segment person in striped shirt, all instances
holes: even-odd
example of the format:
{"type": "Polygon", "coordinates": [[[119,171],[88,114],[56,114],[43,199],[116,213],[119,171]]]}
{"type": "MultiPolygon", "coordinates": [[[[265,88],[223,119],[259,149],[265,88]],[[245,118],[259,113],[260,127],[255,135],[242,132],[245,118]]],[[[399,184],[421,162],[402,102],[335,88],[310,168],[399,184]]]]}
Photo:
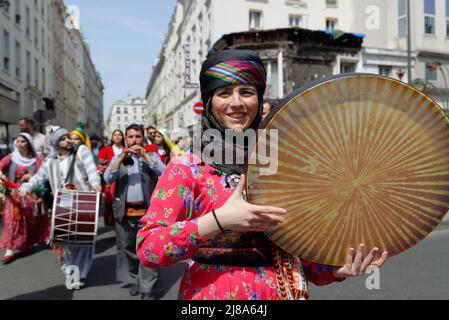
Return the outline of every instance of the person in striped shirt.
{"type": "MultiPolygon", "coordinates": [[[[101,181],[94,162],[93,155],[85,145],[81,145],[75,150],[67,129],[62,128],[58,128],[50,135],[49,142],[56,152],[49,156],[38,172],[32,177],[28,183],[23,184],[19,190],[22,196],[25,196],[33,191],[37,187],[48,181],[54,194],[60,189],[71,187],[81,191],[92,191],[101,192],[101,181]]],[[[66,287],[70,290],[83,288],[85,285],[85,280],[92,264],[94,253],[94,245],[90,246],[84,246],[64,245],[62,248],[61,265],[61,269],[66,277],[66,287]]]]}

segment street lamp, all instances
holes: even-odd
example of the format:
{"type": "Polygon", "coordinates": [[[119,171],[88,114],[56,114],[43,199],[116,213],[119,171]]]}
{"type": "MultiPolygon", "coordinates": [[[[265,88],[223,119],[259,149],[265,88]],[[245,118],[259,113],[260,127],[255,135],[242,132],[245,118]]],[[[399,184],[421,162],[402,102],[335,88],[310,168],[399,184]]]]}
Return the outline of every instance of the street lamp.
{"type": "Polygon", "coordinates": [[[412,60],[411,53],[411,7],[410,0],[407,0],[407,78],[408,84],[412,84],[412,65],[411,58],[412,60]]]}

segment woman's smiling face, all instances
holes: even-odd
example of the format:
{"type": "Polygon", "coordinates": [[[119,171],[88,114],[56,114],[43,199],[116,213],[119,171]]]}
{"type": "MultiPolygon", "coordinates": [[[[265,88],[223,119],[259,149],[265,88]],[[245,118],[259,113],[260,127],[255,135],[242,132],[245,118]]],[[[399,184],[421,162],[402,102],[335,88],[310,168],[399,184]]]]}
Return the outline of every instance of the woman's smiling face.
{"type": "Polygon", "coordinates": [[[215,116],[222,124],[226,129],[232,129],[237,132],[242,132],[249,128],[249,127],[254,120],[256,118],[259,106],[258,92],[255,85],[241,84],[239,85],[232,85],[220,88],[215,91],[212,98],[212,111],[215,116]]]}

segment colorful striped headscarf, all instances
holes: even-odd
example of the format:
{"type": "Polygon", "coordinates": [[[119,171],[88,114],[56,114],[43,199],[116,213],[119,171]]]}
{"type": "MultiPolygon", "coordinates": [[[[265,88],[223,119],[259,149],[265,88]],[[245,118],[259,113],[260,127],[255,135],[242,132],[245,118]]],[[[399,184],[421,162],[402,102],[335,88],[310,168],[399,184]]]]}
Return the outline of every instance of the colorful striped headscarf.
{"type": "Polygon", "coordinates": [[[265,87],[265,70],[262,66],[257,63],[253,61],[227,61],[216,65],[212,67],[207,71],[206,70],[206,75],[211,76],[224,81],[230,84],[253,84],[261,87],[265,87]]]}
{"type": "MultiPolygon", "coordinates": [[[[248,155],[248,145],[238,145],[234,142],[230,143],[225,139],[225,127],[215,116],[212,111],[212,97],[216,89],[230,85],[247,84],[255,85],[257,90],[259,100],[259,106],[258,113],[248,129],[257,130],[262,119],[263,109],[263,98],[266,87],[266,70],[262,61],[256,52],[247,50],[225,50],[217,53],[208,58],[203,64],[200,75],[201,93],[202,99],[205,107],[202,116],[202,131],[204,132],[209,129],[216,129],[222,134],[222,141],[220,147],[224,150],[230,149],[234,150],[234,154],[244,152],[246,163],[248,155]]],[[[243,174],[245,165],[240,164],[226,164],[224,160],[220,163],[215,163],[204,154],[203,151],[208,142],[202,142],[201,155],[202,159],[207,162],[217,169],[228,174],[243,174]]]]}
{"type": "Polygon", "coordinates": [[[248,50],[225,50],[215,54],[206,60],[203,65],[200,75],[201,92],[203,103],[206,105],[216,89],[230,85],[245,84],[251,84],[256,86],[258,91],[259,97],[261,102],[265,92],[266,86],[266,70],[262,61],[259,57],[256,52],[248,50]]]}

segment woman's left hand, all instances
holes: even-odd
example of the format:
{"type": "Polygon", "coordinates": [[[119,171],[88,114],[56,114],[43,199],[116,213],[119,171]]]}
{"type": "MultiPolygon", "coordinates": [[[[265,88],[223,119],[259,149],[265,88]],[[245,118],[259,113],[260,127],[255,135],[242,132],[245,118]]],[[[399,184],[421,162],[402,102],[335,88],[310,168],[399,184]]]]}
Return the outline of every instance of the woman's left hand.
{"type": "Polygon", "coordinates": [[[369,266],[373,266],[379,268],[384,264],[388,257],[388,252],[384,251],[379,259],[375,261],[373,261],[376,254],[380,250],[377,248],[373,248],[366,256],[366,249],[364,244],[360,244],[360,245],[356,253],[354,248],[349,248],[346,259],[346,263],[343,267],[339,268],[335,268],[333,272],[334,277],[339,278],[343,278],[355,276],[360,276],[365,274],[366,270],[369,266]]]}
{"type": "Polygon", "coordinates": [[[21,180],[21,181],[25,183],[29,181],[32,177],[34,175],[30,174],[27,174],[23,176],[21,180]]]}

